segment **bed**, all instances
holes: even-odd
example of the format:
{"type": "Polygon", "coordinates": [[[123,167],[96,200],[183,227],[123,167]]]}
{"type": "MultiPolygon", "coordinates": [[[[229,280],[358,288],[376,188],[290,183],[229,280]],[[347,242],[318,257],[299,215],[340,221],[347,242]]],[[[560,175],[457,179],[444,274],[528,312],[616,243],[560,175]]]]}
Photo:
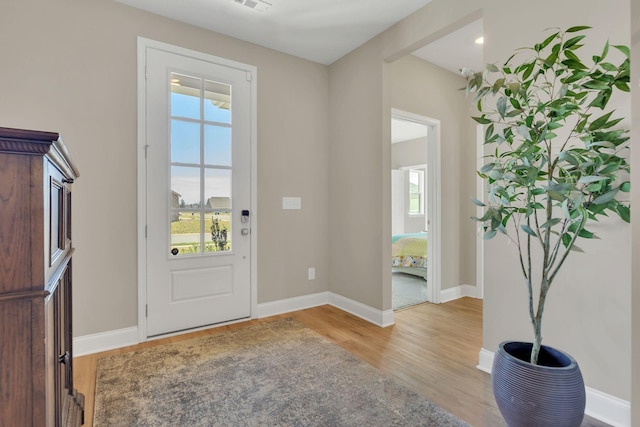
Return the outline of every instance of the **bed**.
{"type": "Polygon", "coordinates": [[[427,279],[427,232],[417,233],[401,234],[392,236],[392,270],[398,272],[419,276],[427,279]]]}

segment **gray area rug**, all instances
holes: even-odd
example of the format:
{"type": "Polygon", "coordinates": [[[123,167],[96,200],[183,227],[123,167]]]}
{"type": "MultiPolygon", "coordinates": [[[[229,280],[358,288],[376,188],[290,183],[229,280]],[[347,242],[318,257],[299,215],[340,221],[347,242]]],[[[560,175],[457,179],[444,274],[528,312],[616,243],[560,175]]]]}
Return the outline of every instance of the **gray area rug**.
{"type": "Polygon", "coordinates": [[[392,272],[392,309],[395,310],[404,308],[423,303],[427,301],[427,281],[421,277],[398,272],[392,272]]]}
{"type": "Polygon", "coordinates": [[[100,359],[98,363],[97,372],[94,425],[98,426],[469,426],[439,407],[293,319],[280,319],[205,337],[155,347],[100,359]]]}

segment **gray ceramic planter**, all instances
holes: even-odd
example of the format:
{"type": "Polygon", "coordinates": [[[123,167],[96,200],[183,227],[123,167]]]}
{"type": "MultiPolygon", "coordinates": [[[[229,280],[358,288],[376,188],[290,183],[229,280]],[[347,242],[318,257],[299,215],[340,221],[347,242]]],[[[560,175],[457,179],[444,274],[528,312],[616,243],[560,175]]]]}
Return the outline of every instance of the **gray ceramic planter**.
{"type": "Polygon", "coordinates": [[[579,427],[583,421],[586,398],[584,382],[577,362],[568,354],[547,346],[542,346],[537,366],[528,362],[532,347],[531,343],[505,341],[500,344],[494,358],[492,377],[493,389],[497,404],[508,426],[513,427],[579,427]]]}

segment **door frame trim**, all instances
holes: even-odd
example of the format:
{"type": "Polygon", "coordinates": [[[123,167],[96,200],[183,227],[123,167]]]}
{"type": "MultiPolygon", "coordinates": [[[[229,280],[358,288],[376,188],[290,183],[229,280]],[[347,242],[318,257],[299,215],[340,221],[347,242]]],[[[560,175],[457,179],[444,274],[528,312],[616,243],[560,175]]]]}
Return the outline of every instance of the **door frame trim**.
{"type": "MultiPolygon", "coordinates": [[[[427,218],[430,222],[428,233],[430,251],[427,260],[427,282],[432,285],[427,287],[427,301],[434,303],[441,303],[441,289],[442,265],[441,252],[442,248],[441,239],[442,234],[441,211],[441,158],[440,154],[441,136],[441,125],[440,120],[395,108],[391,108],[391,118],[420,123],[428,127],[427,142],[427,218]]],[[[388,243],[391,247],[391,238],[388,243]]]]}
{"type": "Polygon", "coordinates": [[[137,166],[137,206],[138,216],[137,220],[138,268],[138,336],[139,342],[147,341],[146,305],[147,299],[147,273],[146,228],[147,207],[146,200],[147,187],[146,174],[146,125],[147,121],[146,102],[146,51],[150,48],[209,62],[219,65],[246,71],[251,82],[250,95],[251,99],[250,114],[250,125],[251,139],[250,143],[251,161],[250,179],[251,205],[251,215],[250,254],[251,258],[250,285],[251,300],[250,309],[250,317],[254,319],[257,314],[257,291],[258,287],[257,266],[258,215],[257,208],[257,67],[185,48],[141,37],[137,37],[137,44],[137,166]]]}

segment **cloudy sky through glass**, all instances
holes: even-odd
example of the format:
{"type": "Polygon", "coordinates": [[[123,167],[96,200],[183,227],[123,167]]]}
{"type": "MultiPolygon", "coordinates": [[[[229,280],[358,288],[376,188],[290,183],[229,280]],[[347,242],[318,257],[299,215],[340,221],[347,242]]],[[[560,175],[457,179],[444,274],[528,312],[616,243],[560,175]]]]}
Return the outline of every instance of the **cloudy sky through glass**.
{"type": "Polygon", "coordinates": [[[201,126],[204,130],[204,162],[201,161],[200,135],[201,131],[200,114],[200,98],[189,94],[171,92],[171,102],[171,189],[179,194],[187,205],[200,203],[200,165],[204,165],[204,204],[211,197],[231,197],[231,170],[214,167],[231,167],[231,133],[230,122],[231,114],[230,110],[218,107],[210,99],[205,99],[204,103],[205,109],[204,116],[208,120],[201,126]],[[189,118],[198,120],[198,122],[185,120],[189,118]],[[176,162],[184,165],[176,166],[176,162]]]}

